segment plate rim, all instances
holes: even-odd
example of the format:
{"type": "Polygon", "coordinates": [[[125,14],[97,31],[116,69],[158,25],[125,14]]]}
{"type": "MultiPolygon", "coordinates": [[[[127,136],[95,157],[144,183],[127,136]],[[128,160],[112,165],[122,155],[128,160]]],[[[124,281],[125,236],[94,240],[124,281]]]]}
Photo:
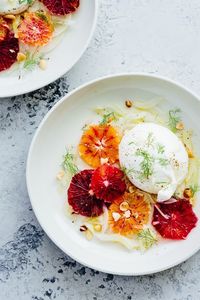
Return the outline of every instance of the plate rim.
{"type": "Polygon", "coordinates": [[[38,222],[44,231],[53,243],[67,255],[71,257],[72,259],[85,266],[99,271],[105,273],[109,273],[114,275],[129,276],[141,276],[153,274],[161,272],[169,269],[180,264],[185,261],[191,257],[200,250],[200,242],[198,247],[194,248],[190,254],[186,255],[182,258],[171,264],[167,266],[155,269],[150,271],[144,272],[134,272],[134,270],[130,271],[118,271],[120,272],[110,270],[105,267],[101,267],[95,268],[91,263],[86,263],[82,260],[74,256],[73,253],[67,253],[63,246],[57,241],[48,229],[44,224],[39,218],[35,209],[31,196],[30,190],[29,173],[29,169],[32,153],[36,139],[40,132],[44,124],[49,117],[57,108],[60,105],[74,94],[84,88],[107,79],[113,79],[123,77],[145,77],[153,79],[157,79],[168,83],[174,85],[179,88],[192,95],[196,100],[200,102],[200,97],[194,92],[180,83],[167,77],[160,75],[156,75],[144,72],[123,72],[121,73],[116,73],[103,76],[97,78],[87,82],[77,87],[71,91],[63,97],[49,110],[40,123],[34,134],[31,142],[29,147],[26,164],[26,184],[28,193],[32,208],[38,222]]]}
{"type": "Polygon", "coordinates": [[[24,91],[22,92],[12,93],[12,89],[9,89],[10,93],[0,93],[0,99],[3,98],[15,97],[16,96],[22,95],[33,92],[45,87],[54,82],[63,76],[67,73],[76,65],[83,55],[87,49],[91,41],[94,34],[94,32],[96,28],[98,16],[99,7],[99,3],[98,0],[93,0],[94,2],[94,18],[93,23],[91,28],[90,33],[83,48],[82,49],[79,55],[76,59],[70,66],[67,70],[59,72],[60,73],[56,75],[53,80],[47,80],[47,83],[43,84],[38,84],[38,87],[36,88],[32,88],[24,89],[24,91]]]}

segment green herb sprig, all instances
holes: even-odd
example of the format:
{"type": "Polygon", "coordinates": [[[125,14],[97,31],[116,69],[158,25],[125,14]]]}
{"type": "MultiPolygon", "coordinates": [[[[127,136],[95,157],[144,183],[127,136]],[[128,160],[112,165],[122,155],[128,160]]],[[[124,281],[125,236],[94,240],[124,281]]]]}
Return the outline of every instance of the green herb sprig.
{"type": "Polygon", "coordinates": [[[33,0],[18,0],[19,4],[21,4],[25,3],[31,5],[33,2],[33,0]]]}
{"type": "Polygon", "coordinates": [[[101,123],[100,121],[100,125],[104,125],[113,121],[117,121],[118,118],[117,117],[115,113],[116,112],[112,112],[104,114],[101,123]]]}
{"type": "Polygon", "coordinates": [[[140,162],[141,172],[141,177],[144,178],[148,179],[153,173],[153,165],[154,159],[147,151],[140,149],[139,148],[136,152],[137,157],[138,156],[141,156],[143,159],[141,163],[140,162]]]}
{"type": "Polygon", "coordinates": [[[148,228],[142,230],[138,233],[137,238],[140,242],[141,240],[142,245],[145,249],[146,250],[153,246],[157,241],[158,241],[156,236],[155,233],[148,228]]]}
{"type": "Polygon", "coordinates": [[[192,196],[193,198],[195,194],[200,191],[200,186],[197,184],[193,184],[195,185],[190,185],[189,187],[192,192],[192,196]]]}
{"type": "Polygon", "coordinates": [[[175,108],[177,109],[171,110],[169,112],[169,118],[168,125],[172,132],[176,133],[177,132],[177,128],[176,127],[177,123],[181,121],[181,118],[179,114],[180,114],[181,110],[179,108],[175,108]]]}
{"type": "Polygon", "coordinates": [[[74,160],[74,155],[68,151],[67,151],[64,157],[63,164],[62,164],[65,171],[70,173],[71,176],[74,176],[77,172],[78,174],[79,170],[74,161],[75,159],[74,160]]]}
{"type": "Polygon", "coordinates": [[[31,71],[37,66],[42,58],[42,55],[31,54],[31,53],[27,51],[25,55],[26,55],[26,59],[24,63],[23,68],[28,71],[28,70],[31,71]]]}

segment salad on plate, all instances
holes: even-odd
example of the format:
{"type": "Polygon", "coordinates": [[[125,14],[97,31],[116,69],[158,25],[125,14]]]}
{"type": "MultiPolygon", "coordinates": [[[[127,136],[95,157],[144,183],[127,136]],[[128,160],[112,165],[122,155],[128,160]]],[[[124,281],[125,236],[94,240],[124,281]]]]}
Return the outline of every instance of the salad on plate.
{"type": "Polygon", "coordinates": [[[67,196],[67,200],[65,204],[67,218],[74,224],[75,230],[79,230],[89,240],[96,239],[102,242],[109,242],[118,243],[130,250],[147,250],[166,240],[185,240],[197,224],[198,219],[195,213],[195,205],[199,188],[198,184],[199,178],[199,160],[193,142],[193,131],[187,128],[182,117],[180,108],[174,108],[164,112],[159,106],[161,99],[146,102],[130,100],[126,100],[123,105],[114,107],[93,107],[97,119],[88,121],[84,124],[80,138],[76,145],[68,145],[63,160],[61,169],[57,175],[57,179],[67,196]]]}

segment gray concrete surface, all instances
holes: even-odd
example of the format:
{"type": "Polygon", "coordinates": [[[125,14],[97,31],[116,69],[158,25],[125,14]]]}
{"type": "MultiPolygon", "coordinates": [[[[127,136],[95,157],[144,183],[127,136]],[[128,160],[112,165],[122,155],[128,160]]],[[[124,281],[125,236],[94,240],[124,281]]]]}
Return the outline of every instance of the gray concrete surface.
{"type": "Polygon", "coordinates": [[[0,300],[13,300],[80,299],[105,300],[109,299],[166,300],[179,300],[200,299],[200,252],[187,261],[172,269],[155,275],[134,278],[108,275],[84,267],[74,261],[59,250],[47,237],[36,220],[31,208],[25,182],[25,168],[28,149],[33,135],[39,123],[50,108],[63,96],[74,88],[90,80],[107,74],[119,72],[144,72],[163,75],[176,80],[190,88],[200,95],[200,0],[101,0],[100,5],[98,23],[93,39],[88,49],[80,60],[67,75],[39,91],[13,98],[0,99],[0,238],[0,300]]]}

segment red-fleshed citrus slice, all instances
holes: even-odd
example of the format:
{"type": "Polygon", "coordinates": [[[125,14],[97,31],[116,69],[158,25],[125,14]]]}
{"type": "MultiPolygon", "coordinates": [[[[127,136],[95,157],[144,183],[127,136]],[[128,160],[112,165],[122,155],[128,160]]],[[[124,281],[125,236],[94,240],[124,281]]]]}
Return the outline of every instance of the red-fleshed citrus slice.
{"type": "Polygon", "coordinates": [[[92,190],[91,189],[91,179],[94,171],[92,170],[84,170],[75,175],[72,179],[68,190],[68,202],[72,207],[75,213],[85,216],[92,217],[98,216],[102,214],[103,212],[103,206],[104,204],[102,200],[97,199],[92,190]]]}
{"type": "Polygon", "coordinates": [[[79,146],[79,153],[82,159],[89,165],[94,168],[100,167],[101,163],[101,159],[108,159],[108,162],[112,164],[118,161],[118,147],[121,140],[121,137],[115,128],[110,125],[91,125],[83,134],[80,141],[79,146]]]}
{"type": "Polygon", "coordinates": [[[24,18],[21,22],[18,28],[18,36],[19,40],[25,44],[32,46],[43,46],[47,44],[52,37],[52,34],[54,29],[51,21],[49,15],[43,12],[39,11],[37,12],[32,12],[26,13],[24,14],[24,18]]]}
{"type": "Polygon", "coordinates": [[[80,1],[78,0],[40,0],[47,8],[53,15],[67,15],[67,14],[75,12],[75,10],[79,7],[80,1]]]}
{"type": "Polygon", "coordinates": [[[148,223],[150,215],[151,207],[150,203],[145,199],[144,195],[138,192],[132,193],[127,193],[127,191],[124,195],[118,198],[110,205],[109,210],[109,226],[112,232],[127,236],[134,234],[136,234],[143,229],[144,225],[148,223]]]}
{"type": "Polygon", "coordinates": [[[0,42],[0,72],[8,69],[15,63],[17,59],[17,55],[19,51],[19,46],[18,39],[15,38],[13,33],[9,32],[8,32],[5,39],[4,40],[0,42]]]}
{"type": "Polygon", "coordinates": [[[186,239],[187,236],[190,232],[196,225],[198,219],[192,209],[190,202],[184,199],[178,200],[174,199],[174,201],[169,201],[169,203],[165,202],[166,203],[157,203],[154,208],[152,224],[159,233],[164,238],[176,240],[186,239]]]}
{"type": "Polygon", "coordinates": [[[0,18],[0,42],[4,40],[5,40],[6,37],[9,30],[9,27],[6,21],[1,17],[0,18]]]}
{"type": "Polygon", "coordinates": [[[120,169],[115,167],[108,164],[103,164],[103,165],[99,167],[95,170],[93,174],[91,183],[91,187],[93,191],[98,198],[103,200],[106,202],[112,203],[116,198],[120,196],[124,193],[126,189],[126,185],[124,179],[124,174],[120,169]]]}

